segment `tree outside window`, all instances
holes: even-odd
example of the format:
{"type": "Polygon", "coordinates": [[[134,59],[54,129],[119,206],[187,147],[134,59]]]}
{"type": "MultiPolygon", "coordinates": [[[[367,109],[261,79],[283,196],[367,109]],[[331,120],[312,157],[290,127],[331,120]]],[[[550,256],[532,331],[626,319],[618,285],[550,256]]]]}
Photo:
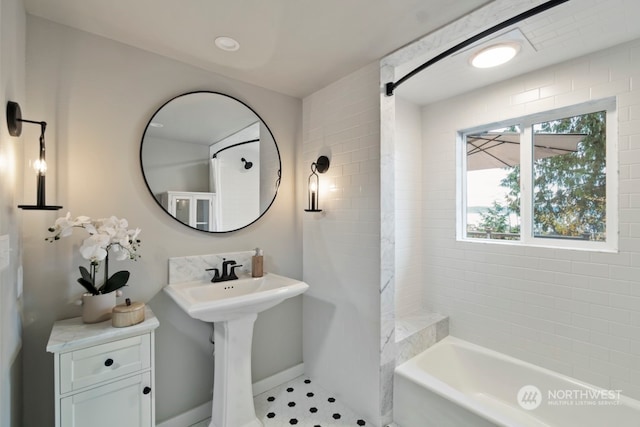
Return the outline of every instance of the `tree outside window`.
{"type": "Polygon", "coordinates": [[[517,132],[518,127],[514,126],[491,131],[470,133],[464,136],[467,148],[466,195],[466,238],[513,240],[522,240],[520,221],[529,221],[532,238],[539,238],[606,242],[607,220],[607,150],[606,131],[607,111],[599,111],[523,125],[523,132],[517,132]],[[500,138],[511,141],[515,138],[502,135],[517,133],[520,141],[532,150],[531,178],[527,184],[532,188],[530,210],[526,217],[522,217],[521,167],[519,158],[506,159],[499,168],[494,158],[481,163],[478,157],[470,159],[479,153],[480,147],[488,148],[488,155],[499,159],[499,155],[514,157],[504,146],[514,142],[503,142],[500,146],[494,145],[500,138]],[[487,194],[497,194],[493,200],[485,200],[481,206],[473,202],[483,192],[487,194]],[[498,176],[483,186],[483,176],[498,176]],[[525,141],[525,135],[531,139],[525,141]]]}

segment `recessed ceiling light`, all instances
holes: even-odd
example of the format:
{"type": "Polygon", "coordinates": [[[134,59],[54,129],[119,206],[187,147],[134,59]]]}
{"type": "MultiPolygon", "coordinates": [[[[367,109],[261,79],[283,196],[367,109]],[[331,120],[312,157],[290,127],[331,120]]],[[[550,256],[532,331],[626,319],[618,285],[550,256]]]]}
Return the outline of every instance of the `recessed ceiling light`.
{"type": "Polygon", "coordinates": [[[219,48],[226,51],[237,51],[240,47],[239,42],[234,39],[230,37],[224,36],[220,36],[215,39],[215,45],[219,48]]]}
{"type": "Polygon", "coordinates": [[[520,50],[520,43],[500,43],[485,48],[473,54],[470,61],[473,66],[477,68],[488,68],[497,66],[506,63],[515,57],[520,50]]]}

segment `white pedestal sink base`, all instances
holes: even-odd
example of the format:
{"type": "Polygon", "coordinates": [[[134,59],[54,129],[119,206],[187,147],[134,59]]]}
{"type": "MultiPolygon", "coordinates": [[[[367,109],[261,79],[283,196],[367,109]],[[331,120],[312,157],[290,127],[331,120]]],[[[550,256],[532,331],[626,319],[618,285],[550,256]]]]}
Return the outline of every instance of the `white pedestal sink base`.
{"type": "Polygon", "coordinates": [[[212,416],[209,427],[263,427],[262,423],[256,418],[253,398],[251,372],[251,352],[253,328],[257,314],[249,314],[236,319],[218,322],[214,323],[215,358],[214,363],[214,378],[212,416]]]}
{"type": "Polygon", "coordinates": [[[209,427],[262,427],[261,423],[255,415],[252,392],[251,369],[251,350],[254,322],[258,313],[275,306],[287,299],[301,294],[310,288],[305,282],[271,273],[267,273],[261,278],[246,277],[230,282],[211,283],[199,277],[190,282],[179,282],[170,284],[163,289],[192,318],[214,323],[214,334],[216,349],[214,365],[214,382],[212,416],[209,427]]]}

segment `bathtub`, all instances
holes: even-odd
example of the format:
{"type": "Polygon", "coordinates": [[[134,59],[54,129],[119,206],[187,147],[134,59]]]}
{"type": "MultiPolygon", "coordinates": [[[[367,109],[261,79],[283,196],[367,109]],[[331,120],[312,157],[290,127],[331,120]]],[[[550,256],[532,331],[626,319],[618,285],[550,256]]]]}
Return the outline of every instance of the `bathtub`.
{"type": "Polygon", "coordinates": [[[400,427],[485,427],[494,426],[523,427],[527,426],[584,427],[640,427],[640,402],[621,395],[615,390],[605,390],[477,345],[449,336],[420,354],[397,367],[394,376],[394,423],[400,427]]]}

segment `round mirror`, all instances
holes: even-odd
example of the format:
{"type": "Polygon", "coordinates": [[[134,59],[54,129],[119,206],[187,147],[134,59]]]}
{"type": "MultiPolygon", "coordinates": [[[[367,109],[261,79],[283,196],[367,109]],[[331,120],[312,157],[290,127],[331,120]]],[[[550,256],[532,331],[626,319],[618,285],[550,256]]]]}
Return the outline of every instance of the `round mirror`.
{"type": "Polygon", "coordinates": [[[280,182],[281,170],[281,160],[278,148],[270,129],[252,109],[242,102],[230,96],[214,92],[200,91],[180,95],[168,101],[151,117],[142,138],[140,154],[141,167],[146,184],[155,200],[167,213],[180,222],[195,229],[210,232],[227,232],[237,230],[247,226],[259,219],[269,208],[275,199],[280,182]]]}

